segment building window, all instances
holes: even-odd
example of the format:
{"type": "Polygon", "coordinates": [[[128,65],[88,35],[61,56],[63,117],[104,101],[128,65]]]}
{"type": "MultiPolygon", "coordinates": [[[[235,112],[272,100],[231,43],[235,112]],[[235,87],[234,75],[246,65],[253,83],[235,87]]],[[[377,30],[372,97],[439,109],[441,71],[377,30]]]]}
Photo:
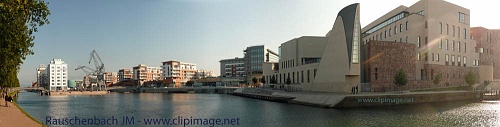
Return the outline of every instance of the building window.
{"type": "Polygon", "coordinates": [[[445,54],[445,65],[449,65],[449,55],[447,54],[445,54]]]}
{"type": "Polygon", "coordinates": [[[397,26],[394,26],[394,35],[397,34],[397,26]]]}
{"type": "Polygon", "coordinates": [[[464,42],[464,52],[467,52],[467,43],[464,42]]]}
{"type": "Polygon", "coordinates": [[[426,35],[425,40],[425,45],[423,46],[427,47],[428,41],[428,37],[426,35]]]}
{"type": "Polygon", "coordinates": [[[446,24],[446,32],[448,36],[449,34],[449,26],[450,25],[446,24]]]}
{"type": "Polygon", "coordinates": [[[484,49],[483,48],[479,48],[479,53],[484,53],[484,49]]]}
{"type": "Polygon", "coordinates": [[[402,24],[400,24],[399,26],[400,30],[399,28],[400,32],[402,32],[403,28],[402,29],[402,24]]]}
{"type": "Polygon", "coordinates": [[[436,54],[435,58],[436,56],[436,61],[439,61],[439,54],[436,54]]]}
{"type": "Polygon", "coordinates": [[[304,71],[301,71],[301,82],[304,83],[304,73],[303,75],[304,71]]]}
{"type": "Polygon", "coordinates": [[[378,68],[375,68],[375,80],[378,80],[378,68]]]}
{"type": "Polygon", "coordinates": [[[460,42],[458,40],[457,47],[458,52],[460,52],[460,42]]]}
{"type": "Polygon", "coordinates": [[[425,53],[424,55],[425,61],[428,61],[428,53],[425,53]]]}
{"type": "Polygon", "coordinates": [[[452,62],[452,64],[450,65],[455,66],[455,56],[453,55],[451,56],[452,62]]]}
{"type": "Polygon", "coordinates": [[[460,12],[459,13],[459,22],[464,23],[465,23],[465,14],[460,12]]]}
{"type": "Polygon", "coordinates": [[[453,41],[452,39],[451,48],[453,52],[455,48],[455,46],[454,39],[453,41]]]}
{"type": "Polygon", "coordinates": [[[435,61],[434,54],[433,52],[432,54],[431,58],[432,56],[432,61],[435,61]]]}
{"type": "Polygon", "coordinates": [[[392,28],[389,28],[389,36],[391,36],[391,34],[392,28]]]}
{"type": "Polygon", "coordinates": [[[461,66],[461,57],[459,56],[457,56],[457,66],[461,66]]]}
{"type": "Polygon", "coordinates": [[[448,39],[446,39],[446,42],[445,45],[447,51],[449,48],[448,39]]]}
{"type": "Polygon", "coordinates": [[[307,70],[307,81],[309,84],[310,80],[310,70],[307,70]]]}
{"type": "Polygon", "coordinates": [[[425,73],[424,69],[421,69],[421,80],[422,80],[426,79],[424,77],[426,76],[424,75],[425,73]]]}
{"type": "Polygon", "coordinates": [[[406,30],[409,30],[409,26],[407,25],[409,25],[409,21],[406,21],[406,26],[405,24],[406,30]]]}
{"type": "Polygon", "coordinates": [[[417,53],[417,60],[420,61],[420,53],[417,53]]]}
{"type": "Polygon", "coordinates": [[[442,22],[439,22],[438,32],[441,34],[442,34],[442,22]]]}
{"type": "Polygon", "coordinates": [[[467,31],[465,27],[464,30],[464,39],[467,39],[467,31]]]}
{"type": "Polygon", "coordinates": [[[417,47],[421,47],[420,35],[419,37],[418,35],[417,40],[417,47]]]}
{"type": "Polygon", "coordinates": [[[403,41],[401,37],[400,40],[401,44],[403,41]]]}
{"type": "Polygon", "coordinates": [[[314,78],[315,78],[317,71],[317,69],[314,69],[314,78]]]}
{"type": "Polygon", "coordinates": [[[463,58],[463,66],[466,67],[466,62],[467,64],[466,60],[467,60],[465,56],[463,58]]]}
{"type": "Polygon", "coordinates": [[[460,27],[457,26],[457,35],[459,39],[460,37],[460,27]]]}
{"type": "Polygon", "coordinates": [[[440,39],[440,42],[438,44],[438,48],[441,49],[442,49],[442,39],[440,39]]]}
{"type": "Polygon", "coordinates": [[[360,26],[358,22],[358,19],[356,19],[354,33],[353,45],[352,54],[352,63],[354,64],[358,64],[359,60],[359,48],[358,50],[359,46],[359,30],[358,32],[360,26]]]}
{"type": "Polygon", "coordinates": [[[455,36],[455,27],[456,26],[452,25],[452,33],[453,31],[452,36],[455,36]]]}
{"type": "Polygon", "coordinates": [[[387,31],[388,30],[384,31],[384,38],[387,38],[387,31]]]}

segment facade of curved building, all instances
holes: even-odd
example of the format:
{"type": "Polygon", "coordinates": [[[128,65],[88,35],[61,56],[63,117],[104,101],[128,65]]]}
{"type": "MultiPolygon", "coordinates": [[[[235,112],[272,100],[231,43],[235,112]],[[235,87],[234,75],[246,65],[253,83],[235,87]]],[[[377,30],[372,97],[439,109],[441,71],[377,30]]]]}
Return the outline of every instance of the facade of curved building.
{"type": "Polygon", "coordinates": [[[343,8],[338,14],[331,30],[327,33],[325,37],[315,37],[307,36],[296,38],[281,44],[280,49],[280,57],[278,71],[273,70],[270,68],[264,68],[264,77],[266,81],[270,81],[274,76],[278,84],[285,84],[289,80],[290,85],[286,86],[304,91],[323,92],[349,92],[351,88],[360,84],[360,40],[361,30],[359,21],[359,4],[355,3],[343,8]]]}

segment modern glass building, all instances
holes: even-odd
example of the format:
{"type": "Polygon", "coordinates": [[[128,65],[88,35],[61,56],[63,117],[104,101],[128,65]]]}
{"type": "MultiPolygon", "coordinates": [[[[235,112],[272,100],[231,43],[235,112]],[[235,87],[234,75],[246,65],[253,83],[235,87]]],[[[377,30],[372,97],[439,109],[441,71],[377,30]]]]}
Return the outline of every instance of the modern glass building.
{"type": "Polygon", "coordinates": [[[279,60],[279,55],[264,45],[259,45],[255,46],[247,47],[244,51],[244,57],[246,60],[245,66],[247,75],[258,74],[262,74],[262,66],[263,62],[278,62],[279,60]]]}

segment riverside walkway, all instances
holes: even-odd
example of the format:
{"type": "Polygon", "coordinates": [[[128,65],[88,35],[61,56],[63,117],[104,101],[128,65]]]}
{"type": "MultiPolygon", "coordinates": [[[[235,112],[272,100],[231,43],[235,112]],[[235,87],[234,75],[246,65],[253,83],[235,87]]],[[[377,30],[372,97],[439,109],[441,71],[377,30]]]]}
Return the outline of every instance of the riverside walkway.
{"type": "Polygon", "coordinates": [[[43,126],[41,125],[28,117],[28,116],[21,111],[17,105],[11,104],[11,107],[5,107],[5,103],[3,99],[3,97],[1,101],[0,99],[0,126],[5,127],[39,127],[43,126]]]}

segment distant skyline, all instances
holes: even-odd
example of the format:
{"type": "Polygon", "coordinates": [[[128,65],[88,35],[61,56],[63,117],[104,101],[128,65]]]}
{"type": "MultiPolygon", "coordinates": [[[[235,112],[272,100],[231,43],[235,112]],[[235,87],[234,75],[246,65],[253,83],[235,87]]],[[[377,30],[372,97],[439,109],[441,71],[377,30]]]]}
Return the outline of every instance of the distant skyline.
{"type": "MultiPolygon", "coordinates": [[[[41,64],[47,65],[53,58],[60,58],[68,64],[68,80],[81,80],[85,74],[81,71],[73,71],[80,65],[88,66],[93,68],[93,64],[88,64],[91,50],[96,50],[104,63],[107,71],[115,72],[123,68],[131,68],[140,64],[159,67],[163,61],[174,60],[197,64],[197,68],[214,71],[215,75],[219,76],[219,60],[224,59],[243,57],[243,50],[247,47],[257,45],[266,45],[276,52],[280,44],[297,37],[306,36],[324,36],[331,28],[339,10],[353,3],[360,3],[360,12],[362,28],[399,5],[410,6],[419,0],[396,1],[392,0],[315,0],[311,1],[301,0],[276,0],[272,1],[258,0],[243,0],[239,1],[225,0],[174,0],[170,1],[156,0],[147,1],[129,0],[90,0],[86,1],[80,0],[69,1],[53,0],[48,0],[51,14],[48,18],[51,23],[39,28],[39,32],[35,34],[35,46],[32,48],[35,54],[27,57],[19,72],[18,77],[22,86],[27,86],[36,81],[36,68],[41,64]]],[[[447,0],[447,1],[471,10],[471,27],[481,26],[491,29],[499,29],[500,25],[493,20],[494,4],[485,4],[481,2],[471,2],[460,0],[447,0]]]]}

